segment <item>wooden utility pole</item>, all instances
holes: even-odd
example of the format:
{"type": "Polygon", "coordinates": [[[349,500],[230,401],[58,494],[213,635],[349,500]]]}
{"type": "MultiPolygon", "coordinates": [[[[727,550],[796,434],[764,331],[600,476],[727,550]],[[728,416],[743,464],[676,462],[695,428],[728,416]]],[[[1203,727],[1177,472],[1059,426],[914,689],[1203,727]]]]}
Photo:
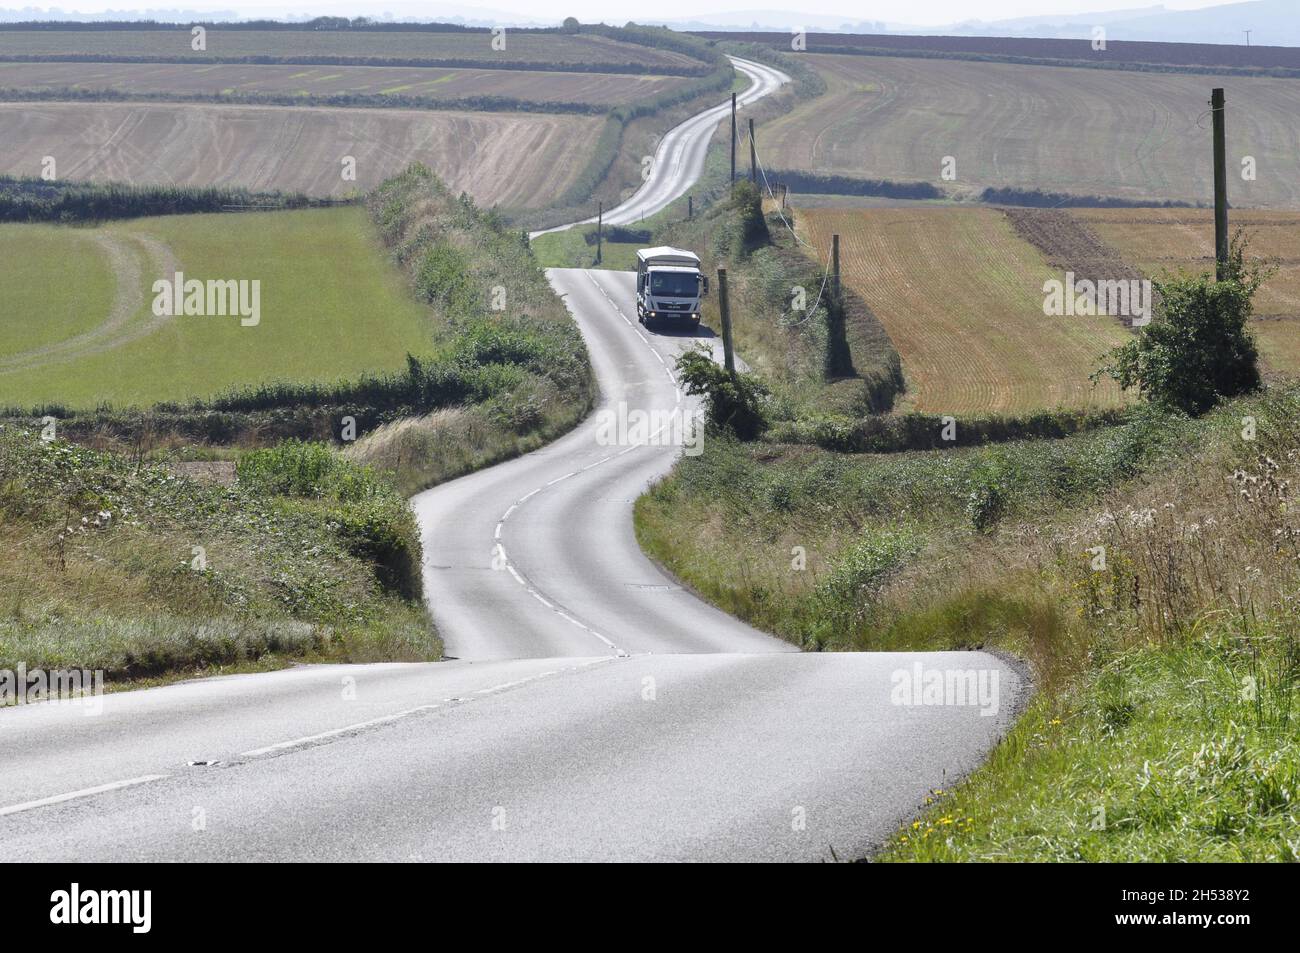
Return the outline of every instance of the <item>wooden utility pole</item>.
{"type": "Polygon", "coordinates": [[[1224,280],[1227,275],[1230,247],[1228,231],[1228,203],[1226,157],[1225,110],[1224,88],[1215,88],[1212,92],[1211,104],[1213,117],[1214,163],[1216,273],[1217,280],[1224,280]]]}
{"type": "Polygon", "coordinates": [[[729,374],[735,377],[735,364],[733,347],[731,318],[729,308],[726,268],[719,268],[717,272],[720,315],[721,319],[724,350],[724,365],[729,374]]]}
{"type": "Polygon", "coordinates": [[[733,91],[732,98],[732,185],[736,184],[736,95],[733,91]]]}
{"type": "Polygon", "coordinates": [[[840,267],[840,254],[839,235],[835,233],[832,237],[832,292],[835,299],[840,297],[841,290],[840,267]]]}
{"type": "Polygon", "coordinates": [[[757,171],[756,146],[754,136],[754,121],[751,116],[748,120],[748,130],[750,150],[750,161],[751,165],[750,174],[750,182],[757,185],[757,171]]]}
{"type": "Polygon", "coordinates": [[[827,340],[825,356],[825,376],[828,381],[853,376],[854,371],[851,353],[847,337],[844,301],[842,294],[840,260],[839,235],[832,235],[831,273],[830,278],[831,293],[827,305],[827,340]]]}
{"type": "Polygon", "coordinates": [[[603,201],[598,206],[597,252],[595,262],[597,264],[602,264],[603,224],[603,201]]]}
{"type": "Polygon", "coordinates": [[[693,196],[688,195],[688,220],[693,219],[693,196]]]}

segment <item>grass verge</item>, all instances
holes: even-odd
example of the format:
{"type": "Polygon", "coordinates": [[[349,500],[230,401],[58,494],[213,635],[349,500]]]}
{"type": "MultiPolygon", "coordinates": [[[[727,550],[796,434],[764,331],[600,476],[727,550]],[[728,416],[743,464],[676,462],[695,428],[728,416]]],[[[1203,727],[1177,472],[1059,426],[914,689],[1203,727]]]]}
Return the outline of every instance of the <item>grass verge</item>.
{"type": "Polygon", "coordinates": [[[169,467],[42,438],[38,432],[7,425],[0,429],[0,539],[7,556],[0,568],[0,668],[101,669],[109,680],[137,680],[230,667],[270,668],[296,660],[338,661],[437,660],[442,647],[420,603],[420,546],[413,516],[391,484],[320,445],[289,445],[243,458],[241,481],[230,487],[179,478],[169,467]]]}
{"type": "Polygon", "coordinates": [[[811,650],[999,649],[1026,659],[1038,689],[1025,715],[984,766],[953,791],[936,792],[925,812],[881,849],[884,860],[1294,860],[1300,737],[1291,713],[1300,699],[1300,643],[1294,594],[1300,575],[1300,525],[1290,489],[1300,471],[1300,389],[1289,386],[1224,406],[1199,421],[1137,409],[1124,424],[1058,439],[882,456],[837,454],[814,448],[713,440],[637,503],[637,534],[647,552],[720,607],[811,650]]]}

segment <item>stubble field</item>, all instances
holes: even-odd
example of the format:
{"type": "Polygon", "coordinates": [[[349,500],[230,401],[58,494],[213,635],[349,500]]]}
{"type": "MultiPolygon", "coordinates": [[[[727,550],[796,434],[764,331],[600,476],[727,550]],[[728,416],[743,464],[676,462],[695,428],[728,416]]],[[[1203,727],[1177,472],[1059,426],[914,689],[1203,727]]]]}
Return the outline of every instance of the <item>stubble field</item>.
{"type": "MultiPolygon", "coordinates": [[[[1251,327],[1258,339],[1266,370],[1291,376],[1300,373],[1300,214],[1287,211],[1232,211],[1229,225],[1243,227],[1250,240],[1249,254],[1274,261],[1279,270],[1260,291],[1256,301],[1256,318],[1251,327]]],[[[1070,212],[1126,259],[1148,275],[1179,270],[1210,271],[1214,268],[1214,215],[1209,210],[1135,209],[1131,210],[1074,210],[1070,212]]]]}
{"type": "Polygon", "coordinates": [[[1209,202],[1213,197],[1208,103],[1211,87],[1225,86],[1228,106],[1228,154],[1234,171],[1245,156],[1255,157],[1257,180],[1234,182],[1234,202],[1240,206],[1293,207],[1300,203],[1300,153],[1296,148],[1295,118],[1300,114],[1300,80],[1191,75],[873,56],[808,54],[806,61],[825,77],[828,91],[758,129],[758,145],[768,167],[870,178],[926,181],[955,192],[971,194],[991,186],[1157,201],[1209,202]],[[945,156],[956,159],[956,180],[944,181],[940,174],[945,156]]]}
{"type": "Polygon", "coordinates": [[[599,109],[659,96],[688,82],[686,78],[649,75],[478,69],[442,69],[384,66],[308,66],[245,64],[97,63],[49,62],[0,62],[0,90],[109,92],[141,96],[234,96],[243,95],[344,97],[349,96],[382,97],[425,100],[431,104],[482,97],[492,97],[544,104],[579,104],[599,109]]]}
{"type": "Polygon", "coordinates": [[[701,63],[682,54],[592,35],[537,34],[506,31],[504,49],[493,49],[493,35],[485,32],[257,30],[207,30],[205,50],[193,50],[189,26],[178,26],[173,29],[154,30],[32,31],[0,30],[0,57],[131,57],[218,61],[224,58],[259,57],[311,58],[316,57],[417,60],[439,63],[497,61],[508,67],[567,65],[593,70],[627,68],[680,73],[701,72],[701,63]]]}
{"type": "Polygon", "coordinates": [[[53,156],[59,179],[190,185],[228,185],[335,197],[369,189],[418,160],[431,167],[456,191],[464,190],[483,203],[527,207],[545,204],[563,191],[582,168],[588,143],[600,132],[600,117],[471,112],[151,103],[0,103],[0,175],[39,176],[44,156],[53,156]],[[351,154],[356,160],[356,180],[344,179],[342,158],[351,154]]]}
{"type": "Polygon", "coordinates": [[[1043,282],[1060,277],[1033,246],[1022,240],[999,210],[978,208],[811,210],[797,211],[799,226],[825,260],[834,234],[840,234],[843,281],[866,302],[884,326],[900,356],[908,388],[906,407],[943,415],[1017,413],[1062,407],[1071,409],[1116,406],[1125,400],[1115,386],[1088,381],[1104,353],[1130,336],[1113,317],[1050,317],[1043,315],[1043,282]]]}

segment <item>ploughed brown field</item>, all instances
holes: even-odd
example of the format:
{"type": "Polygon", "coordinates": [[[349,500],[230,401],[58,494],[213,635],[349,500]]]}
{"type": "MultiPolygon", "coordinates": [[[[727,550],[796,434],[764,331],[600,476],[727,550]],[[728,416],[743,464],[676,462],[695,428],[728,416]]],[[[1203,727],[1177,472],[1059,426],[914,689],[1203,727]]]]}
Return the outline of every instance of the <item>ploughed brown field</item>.
{"type": "Polygon", "coordinates": [[[686,77],[631,74],[475,69],[438,69],[415,67],[215,64],[26,62],[0,62],[0,89],[97,91],[112,90],[129,94],[222,96],[260,94],[280,96],[385,96],[441,101],[494,97],[542,103],[579,103],[605,107],[652,98],[690,81],[686,77]]]}
{"type": "Polygon", "coordinates": [[[766,167],[877,179],[930,182],[949,191],[971,194],[990,186],[1156,201],[1210,202],[1213,194],[1208,101],[1212,86],[1226,87],[1228,150],[1234,205],[1256,207],[1300,207],[1300,151],[1297,147],[1296,120],[1300,113],[1300,80],[1142,72],[882,56],[807,54],[806,61],[827,79],[828,92],[759,127],[758,146],[766,167]],[[1244,182],[1237,173],[1245,156],[1255,158],[1256,180],[1244,182]],[[955,159],[955,181],[942,179],[944,157],[955,159]]]}
{"type": "MultiPolygon", "coordinates": [[[[1274,260],[1280,270],[1261,290],[1256,301],[1256,319],[1253,324],[1267,371],[1292,375],[1300,374],[1300,213],[1250,210],[1230,212],[1230,227],[1243,226],[1250,239],[1248,254],[1274,260]]],[[[1147,275],[1180,270],[1211,271],[1214,266],[1214,232],[1213,213],[1207,210],[1135,209],[1127,210],[1071,210],[1071,215],[1086,225],[1108,245],[1147,275]]]]}
{"type": "Polygon", "coordinates": [[[482,203],[524,207],[541,206],[560,195],[583,166],[589,144],[599,133],[601,117],[550,114],[154,103],[0,103],[0,174],[31,176],[41,175],[44,156],[53,156],[60,180],[120,181],[134,184],[225,185],[333,196],[368,190],[417,160],[430,166],[455,190],[465,190],[482,203]],[[356,157],[356,181],[343,179],[343,157],[356,157]]]}
{"type": "Polygon", "coordinates": [[[18,56],[124,56],[158,58],[184,57],[187,61],[245,57],[329,57],[415,59],[435,61],[496,61],[507,66],[527,64],[568,64],[592,68],[630,66],[670,72],[699,73],[703,67],[698,61],[682,54],[590,35],[532,34],[506,30],[504,50],[492,49],[492,35],[487,32],[256,30],[207,30],[206,50],[193,51],[189,26],[161,30],[21,31],[0,29],[0,58],[18,56]]]}

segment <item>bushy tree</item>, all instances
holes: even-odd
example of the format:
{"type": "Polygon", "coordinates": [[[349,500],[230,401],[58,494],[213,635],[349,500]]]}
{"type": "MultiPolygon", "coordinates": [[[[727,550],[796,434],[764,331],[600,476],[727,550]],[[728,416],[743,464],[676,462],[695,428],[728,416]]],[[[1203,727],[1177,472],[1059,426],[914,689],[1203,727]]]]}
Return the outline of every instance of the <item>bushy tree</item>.
{"type": "Polygon", "coordinates": [[[709,354],[699,349],[691,349],[681,354],[675,363],[678,374],[688,394],[705,397],[708,422],[713,426],[731,431],[738,439],[747,441],[756,439],[768,427],[762,407],[770,392],[754,375],[739,373],[733,374],[713,361],[709,354]]]}
{"type": "Polygon", "coordinates": [[[726,226],[718,232],[715,238],[715,252],[722,258],[744,258],[758,248],[768,245],[771,239],[761,207],[762,194],[758,187],[746,180],[734,183],[727,205],[728,215],[726,226]]]}
{"type": "Polygon", "coordinates": [[[1113,350],[1093,378],[1112,377],[1124,390],[1136,388],[1146,400],[1195,416],[1206,412],[1221,400],[1257,390],[1261,384],[1256,343],[1248,327],[1257,290],[1275,270],[1272,266],[1245,259],[1246,240],[1239,231],[1233,242],[1225,279],[1216,281],[1209,273],[1160,278],[1152,281],[1161,303],[1160,314],[1133,340],[1113,350]]]}

